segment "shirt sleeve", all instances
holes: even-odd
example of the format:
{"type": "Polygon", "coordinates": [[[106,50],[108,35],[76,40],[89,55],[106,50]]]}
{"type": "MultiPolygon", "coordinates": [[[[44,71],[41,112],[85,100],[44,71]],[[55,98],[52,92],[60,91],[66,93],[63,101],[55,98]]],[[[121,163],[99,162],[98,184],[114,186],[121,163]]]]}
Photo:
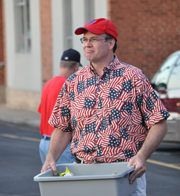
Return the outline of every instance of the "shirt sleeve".
{"type": "Polygon", "coordinates": [[[59,94],[56,102],[49,120],[48,123],[52,126],[56,128],[58,128],[64,131],[71,132],[69,131],[73,131],[72,130],[70,122],[71,117],[70,112],[70,99],[69,94],[67,90],[67,83],[65,82],[59,94]]]}
{"type": "Polygon", "coordinates": [[[154,89],[152,87],[147,77],[142,73],[139,77],[141,78],[139,79],[137,79],[135,83],[136,83],[136,104],[140,109],[142,114],[143,120],[149,130],[154,124],[155,124],[164,119],[168,118],[170,115],[158,96],[154,89]]]}

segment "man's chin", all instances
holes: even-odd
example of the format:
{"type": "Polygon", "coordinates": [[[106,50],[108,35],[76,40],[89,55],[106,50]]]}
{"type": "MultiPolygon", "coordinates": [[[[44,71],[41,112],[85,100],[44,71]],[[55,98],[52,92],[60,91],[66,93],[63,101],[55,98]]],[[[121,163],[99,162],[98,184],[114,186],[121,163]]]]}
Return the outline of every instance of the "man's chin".
{"type": "Polygon", "coordinates": [[[85,55],[87,60],[90,61],[92,60],[91,55],[85,55]]]}

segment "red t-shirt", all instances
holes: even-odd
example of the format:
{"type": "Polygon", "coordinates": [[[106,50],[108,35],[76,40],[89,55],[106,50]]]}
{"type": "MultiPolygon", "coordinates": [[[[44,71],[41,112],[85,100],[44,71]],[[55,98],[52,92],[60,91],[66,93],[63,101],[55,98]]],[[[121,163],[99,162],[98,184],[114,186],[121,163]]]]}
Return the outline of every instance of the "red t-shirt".
{"type": "Polygon", "coordinates": [[[48,121],[50,117],[54,106],[59,93],[66,79],[65,77],[57,76],[47,82],[44,87],[41,96],[41,102],[39,106],[37,111],[41,114],[40,125],[40,134],[51,136],[51,135],[55,128],[49,125],[48,122],[48,121]]]}

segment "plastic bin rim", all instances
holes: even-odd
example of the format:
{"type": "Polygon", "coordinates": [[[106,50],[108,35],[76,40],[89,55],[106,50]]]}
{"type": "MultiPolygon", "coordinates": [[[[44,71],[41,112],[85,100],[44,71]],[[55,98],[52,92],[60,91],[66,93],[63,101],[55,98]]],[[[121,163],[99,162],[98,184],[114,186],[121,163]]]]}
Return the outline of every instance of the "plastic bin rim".
{"type": "Polygon", "coordinates": [[[38,182],[42,181],[46,182],[61,181],[65,181],[82,180],[89,180],[106,179],[114,179],[121,178],[128,174],[132,172],[135,168],[136,167],[132,166],[128,168],[126,168],[128,169],[120,173],[114,174],[110,174],[106,175],[108,174],[96,175],[83,175],[77,176],[79,175],[67,177],[51,176],[43,177],[41,176],[47,172],[48,171],[53,169],[50,169],[45,172],[39,174],[34,177],[34,181],[38,181],[38,182]]]}

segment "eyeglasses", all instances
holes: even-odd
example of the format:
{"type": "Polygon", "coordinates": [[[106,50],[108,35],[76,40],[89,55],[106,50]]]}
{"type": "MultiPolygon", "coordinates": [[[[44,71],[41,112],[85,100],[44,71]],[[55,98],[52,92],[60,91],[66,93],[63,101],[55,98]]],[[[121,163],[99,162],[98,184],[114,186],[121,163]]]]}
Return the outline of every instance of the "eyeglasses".
{"type": "Polygon", "coordinates": [[[83,37],[83,38],[80,39],[80,40],[82,44],[86,44],[88,41],[92,44],[94,44],[101,40],[108,40],[108,38],[101,39],[97,38],[92,38],[88,39],[83,37]]]}

